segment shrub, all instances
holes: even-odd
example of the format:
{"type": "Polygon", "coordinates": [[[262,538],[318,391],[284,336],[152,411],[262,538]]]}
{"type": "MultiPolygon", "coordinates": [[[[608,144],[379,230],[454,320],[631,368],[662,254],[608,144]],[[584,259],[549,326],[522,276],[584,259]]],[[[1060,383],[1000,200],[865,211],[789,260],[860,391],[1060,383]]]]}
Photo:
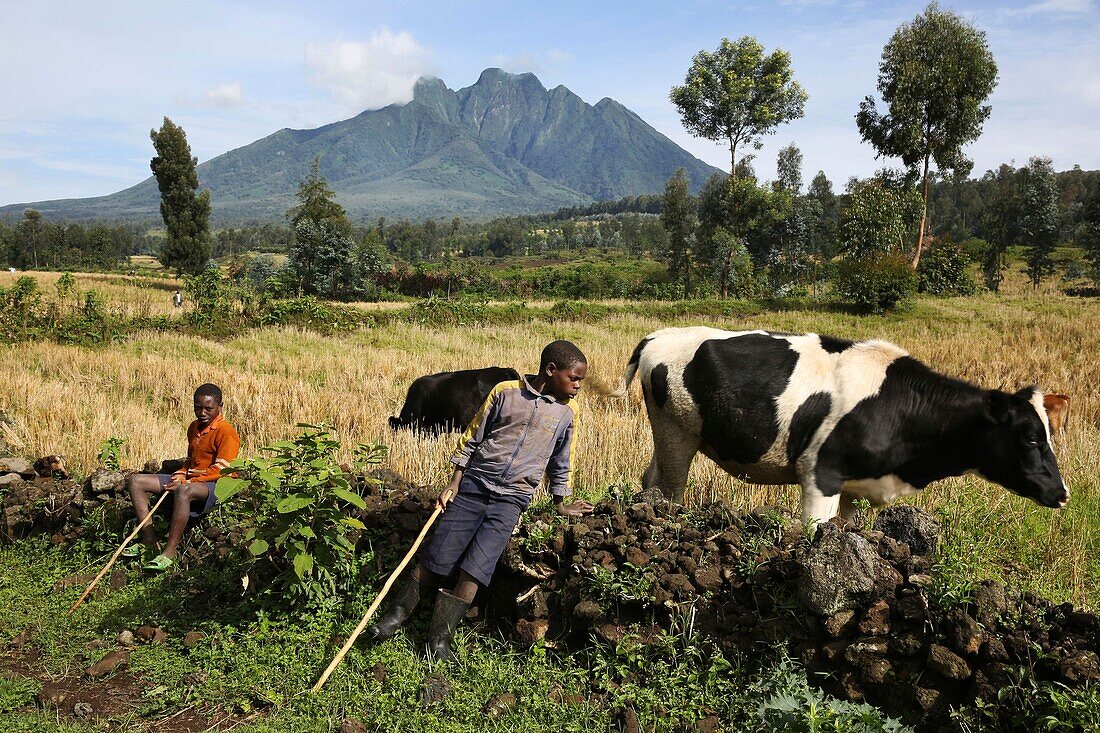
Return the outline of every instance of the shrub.
{"type": "Polygon", "coordinates": [[[973,295],[978,288],[968,269],[968,258],[960,247],[952,243],[942,242],[926,253],[921,260],[917,271],[919,292],[938,296],[973,295]]]}
{"type": "Polygon", "coordinates": [[[331,602],[355,575],[355,548],[350,535],[365,529],[362,523],[349,514],[352,509],[365,509],[365,502],[352,480],[375,482],[362,474],[367,466],[381,463],[387,448],[377,444],[359,445],[349,466],[338,463],[339,442],[324,425],[298,424],[305,430],[294,440],[277,442],[260,450],[269,457],[238,459],[230,465],[237,476],[220,478],[215,489],[220,502],[238,496],[232,512],[241,518],[244,551],[253,564],[261,564],[261,574],[273,579],[265,592],[283,593],[295,606],[317,608],[331,602]]]}
{"type": "Polygon", "coordinates": [[[906,258],[898,255],[883,255],[875,257],[848,258],[837,268],[836,291],[841,300],[852,305],[862,312],[880,313],[905,306],[911,301],[916,291],[917,277],[906,258]]]}
{"type": "Polygon", "coordinates": [[[119,471],[121,466],[120,455],[121,447],[127,442],[127,438],[117,437],[110,437],[101,442],[98,457],[99,464],[105,468],[112,471],[119,471]]]}

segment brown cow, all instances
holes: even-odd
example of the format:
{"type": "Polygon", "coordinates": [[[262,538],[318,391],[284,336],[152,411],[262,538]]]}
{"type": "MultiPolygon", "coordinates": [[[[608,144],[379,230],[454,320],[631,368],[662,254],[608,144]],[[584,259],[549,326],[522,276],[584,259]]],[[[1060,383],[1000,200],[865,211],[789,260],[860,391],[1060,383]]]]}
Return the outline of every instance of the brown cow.
{"type": "Polygon", "coordinates": [[[1052,437],[1063,438],[1068,423],[1070,404],[1070,398],[1063,394],[1044,394],[1044,408],[1048,416],[1052,437]]]}

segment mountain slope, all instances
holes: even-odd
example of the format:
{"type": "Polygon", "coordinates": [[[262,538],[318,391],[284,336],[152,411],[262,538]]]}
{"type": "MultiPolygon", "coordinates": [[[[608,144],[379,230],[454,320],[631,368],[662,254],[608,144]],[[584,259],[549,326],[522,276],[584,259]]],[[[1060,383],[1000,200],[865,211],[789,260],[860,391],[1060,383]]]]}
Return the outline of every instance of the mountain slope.
{"type": "MultiPolygon", "coordinates": [[[[590,106],[562,85],[548,91],[533,74],[515,75],[489,68],[472,87],[451,91],[441,80],[427,77],[417,81],[412,102],[364,112],[355,117],[310,130],[285,129],[198,165],[200,186],[210,189],[215,221],[279,220],[294,201],[294,194],[315,156],[320,158],[320,170],[354,219],[378,216],[421,218],[458,216],[482,218],[503,214],[544,211],[596,200],[659,192],[676,168],[685,167],[694,189],[716,170],[691,156],[624,106],[608,98],[590,106]]],[[[0,214],[17,212],[30,205],[50,217],[134,219],[159,217],[159,192],[152,178],[110,196],[0,206],[0,214]]]]}

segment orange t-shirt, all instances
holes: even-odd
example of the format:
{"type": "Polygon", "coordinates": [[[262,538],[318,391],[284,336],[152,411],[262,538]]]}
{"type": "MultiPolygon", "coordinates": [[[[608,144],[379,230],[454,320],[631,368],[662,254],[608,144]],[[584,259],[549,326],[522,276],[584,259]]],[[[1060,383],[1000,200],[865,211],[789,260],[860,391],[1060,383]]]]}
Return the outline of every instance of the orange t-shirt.
{"type": "Polygon", "coordinates": [[[201,428],[198,420],[193,421],[187,429],[188,455],[182,473],[186,471],[188,482],[216,482],[221,476],[221,470],[237,457],[240,446],[239,436],[230,423],[219,414],[205,429],[201,428]]]}

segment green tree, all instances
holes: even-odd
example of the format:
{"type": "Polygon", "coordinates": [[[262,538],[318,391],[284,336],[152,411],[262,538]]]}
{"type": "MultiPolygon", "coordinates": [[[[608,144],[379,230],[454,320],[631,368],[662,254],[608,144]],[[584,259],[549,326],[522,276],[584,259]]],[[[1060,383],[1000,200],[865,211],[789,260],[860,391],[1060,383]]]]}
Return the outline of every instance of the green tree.
{"type": "Polygon", "coordinates": [[[874,146],[880,156],[900,157],[912,176],[920,175],[922,206],[913,268],[919,264],[925,237],[929,192],[929,165],[934,162],[939,171],[953,171],[966,176],[974,164],[962,154],[962,146],[978,138],[992,108],[984,103],[997,83],[997,67],[986,41],[985,33],[950,11],[942,11],[934,1],[914,20],[899,27],[885,47],[880,62],[877,88],[888,111],[880,114],[873,97],[867,96],[855,118],[862,137],[874,146]]]}
{"type": "Polygon", "coordinates": [[[1089,275],[1095,282],[1100,283],[1100,190],[1096,190],[1082,205],[1082,222],[1077,235],[1077,241],[1084,251],[1085,258],[1089,265],[1089,275]]]}
{"type": "Polygon", "coordinates": [[[807,202],[812,202],[810,229],[811,250],[829,260],[835,253],[836,230],[840,214],[840,207],[831,182],[823,171],[819,171],[811,181],[806,197],[807,202]]]}
{"type": "Polygon", "coordinates": [[[150,165],[161,194],[161,214],[167,230],[167,239],[158,257],[164,267],[175,271],[177,275],[184,273],[197,275],[205,269],[211,253],[208,223],[211,207],[209,190],[196,193],[199,184],[196,169],[197,159],[192,156],[184,130],[165,117],[161,129],[149,131],[157,155],[152,158],[150,165]]]}
{"type": "Polygon", "coordinates": [[[320,174],[320,159],[318,155],[311,163],[309,174],[299,184],[296,196],[299,203],[287,211],[286,215],[293,229],[305,218],[316,224],[326,222],[345,233],[350,232],[351,226],[344,208],[335,201],[335,193],[329,186],[327,180],[320,174]]]}
{"type": "Polygon", "coordinates": [[[920,214],[921,203],[919,195],[912,187],[886,174],[881,174],[874,178],[862,181],[853,181],[849,186],[847,203],[842,214],[838,233],[841,252],[850,257],[861,258],[888,254],[899,255],[904,251],[906,240],[912,231],[920,214]]]}
{"type": "Polygon", "coordinates": [[[1021,172],[1022,180],[1020,188],[1020,233],[1022,240],[1027,246],[1027,273],[1033,286],[1038,286],[1044,277],[1054,272],[1053,254],[1059,231],[1058,191],[1051,158],[1033,157],[1021,172]]]}
{"type": "Polygon", "coordinates": [[[730,150],[732,171],[736,173],[738,145],[746,144],[761,147],[760,137],[770,133],[779,125],[802,116],[808,95],[793,78],[790,54],[780,49],[765,56],[765,48],[754,38],[746,35],[734,43],[725,37],[715,52],[701,51],[695,56],[682,85],[671,88],[670,98],[679,111],[685,128],[693,135],[714,141],[727,141],[730,150]]]}
{"type": "Polygon", "coordinates": [[[982,261],[983,278],[987,288],[996,293],[1002,281],[1005,267],[1005,254],[1009,246],[1019,241],[1019,203],[1018,186],[1019,172],[1010,164],[1002,164],[997,171],[987,171],[980,181],[985,191],[985,206],[980,217],[979,230],[988,242],[982,261]]]}
{"type": "Polygon", "coordinates": [[[318,221],[303,217],[294,228],[294,240],[289,251],[289,264],[297,276],[299,289],[303,294],[320,295],[329,298],[339,298],[348,294],[354,287],[353,245],[349,235],[330,219],[318,221]]]}
{"type": "Polygon", "coordinates": [[[45,235],[45,223],[40,212],[31,208],[24,210],[23,218],[19,223],[19,230],[24,248],[31,250],[33,266],[37,269],[39,265],[38,253],[45,235]]]}
{"type": "Polygon", "coordinates": [[[779,150],[777,158],[777,174],[776,185],[779,189],[784,190],[794,195],[800,195],[802,184],[802,173],[803,155],[800,149],[793,143],[779,150]]]}
{"type": "Polygon", "coordinates": [[[691,288],[692,253],[695,237],[696,217],[696,202],[690,194],[685,169],[680,167],[666,184],[660,218],[662,224],[668,235],[668,244],[666,252],[666,260],[672,280],[683,285],[686,293],[691,288]]]}

